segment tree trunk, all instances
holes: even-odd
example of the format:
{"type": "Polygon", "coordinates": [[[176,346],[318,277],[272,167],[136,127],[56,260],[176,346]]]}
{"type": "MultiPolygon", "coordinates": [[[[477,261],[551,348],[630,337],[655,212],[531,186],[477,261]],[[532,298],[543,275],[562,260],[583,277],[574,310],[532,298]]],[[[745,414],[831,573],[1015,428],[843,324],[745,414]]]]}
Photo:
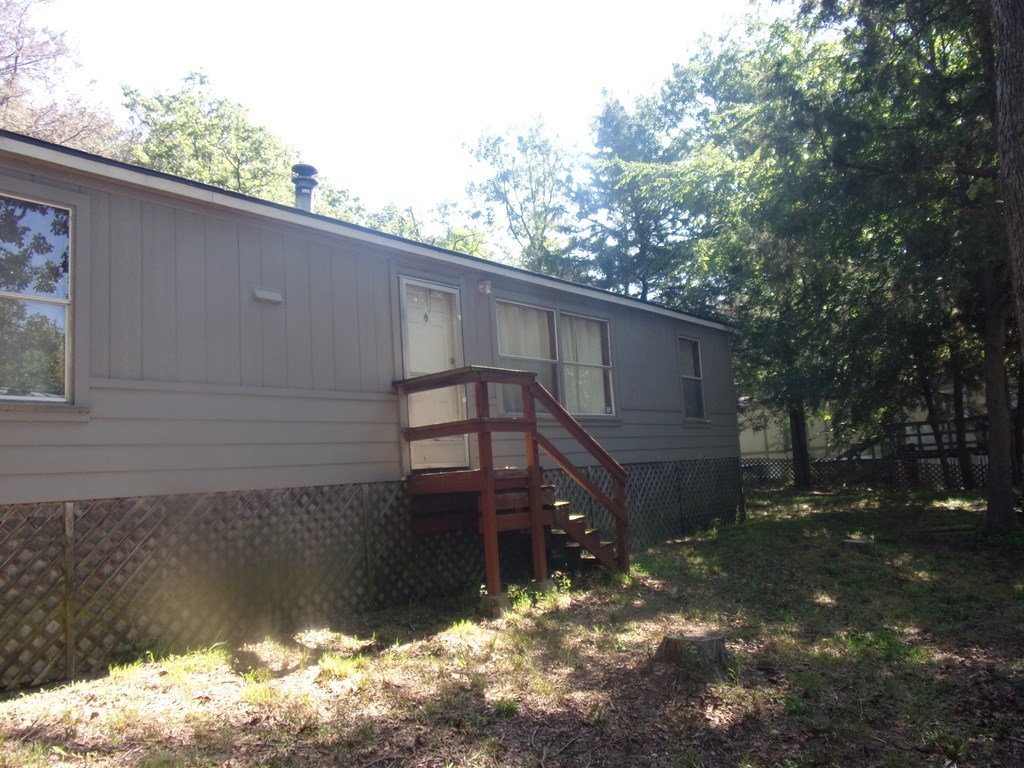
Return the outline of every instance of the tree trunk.
{"type": "Polygon", "coordinates": [[[966,432],[964,385],[963,371],[961,365],[961,351],[958,342],[952,342],[951,347],[951,369],[953,388],[955,437],[957,457],[963,488],[967,490],[974,490],[977,486],[974,476],[973,467],[967,445],[966,432]]]}
{"type": "Polygon", "coordinates": [[[926,406],[927,420],[933,436],[940,465],[945,490],[953,490],[955,486],[948,460],[945,446],[944,437],[941,430],[942,422],[935,403],[934,393],[929,376],[919,363],[918,370],[920,383],[926,406]]]}
{"type": "Polygon", "coordinates": [[[1010,307],[1007,298],[1003,269],[996,265],[988,265],[983,269],[982,293],[985,303],[984,344],[984,360],[988,430],[988,477],[987,510],[985,527],[986,533],[993,534],[1012,532],[1017,529],[1012,478],[1010,407],[1007,394],[1005,361],[1006,325],[1010,307]]]}
{"type": "Polygon", "coordinates": [[[999,166],[1004,208],[1009,238],[1015,311],[1018,327],[1023,331],[1019,335],[1022,352],[1024,356],[1024,4],[1019,0],[992,0],[995,21],[997,105],[998,119],[999,166]]]}
{"type": "Polygon", "coordinates": [[[1020,486],[1024,479],[1024,407],[1022,407],[1022,398],[1024,398],[1024,358],[1018,360],[1017,373],[1017,383],[1016,398],[1017,406],[1012,413],[1012,439],[1013,481],[1015,486],[1020,486]]]}
{"type": "Polygon", "coordinates": [[[789,410],[790,433],[793,458],[794,480],[794,489],[804,491],[812,488],[810,463],[805,414],[802,406],[794,408],[789,410]]]}

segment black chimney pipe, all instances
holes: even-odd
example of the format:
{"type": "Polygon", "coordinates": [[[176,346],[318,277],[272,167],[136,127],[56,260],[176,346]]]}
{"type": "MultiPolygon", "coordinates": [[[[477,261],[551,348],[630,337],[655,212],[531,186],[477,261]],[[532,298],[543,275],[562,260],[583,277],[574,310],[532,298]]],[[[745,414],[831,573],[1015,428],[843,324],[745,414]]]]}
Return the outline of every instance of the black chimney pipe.
{"type": "Polygon", "coordinates": [[[295,207],[308,212],[312,212],[312,206],[313,190],[318,184],[315,178],[318,172],[314,166],[307,164],[300,163],[292,166],[293,177],[292,181],[295,186],[295,207]]]}

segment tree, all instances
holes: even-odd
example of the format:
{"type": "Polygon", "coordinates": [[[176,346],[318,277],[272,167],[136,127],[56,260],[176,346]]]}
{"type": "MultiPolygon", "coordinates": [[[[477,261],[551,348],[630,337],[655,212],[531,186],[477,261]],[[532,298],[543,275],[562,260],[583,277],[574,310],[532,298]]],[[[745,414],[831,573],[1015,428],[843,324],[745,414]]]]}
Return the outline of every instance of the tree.
{"type": "Polygon", "coordinates": [[[366,217],[366,210],[359,198],[353,195],[349,190],[336,187],[327,178],[320,178],[315,191],[313,202],[313,211],[317,214],[353,223],[362,223],[366,217]]]}
{"type": "Polygon", "coordinates": [[[124,159],[127,148],[127,137],[110,115],[93,106],[86,105],[80,97],[69,96],[59,100],[52,99],[51,94],[67,68],[74,66],[64,34],[32,26],[30,16],[33,7],[48,0],[0,0],[0,127],[14,132],[96,153],[117,159],[124,159]]]}
{"type": "Polygon", "coordinates": [[[136,89],[124,87],[125,106],[131,114],[130,120],[140,133],[140,140],[132,149],[132,160],[146,167],[281,204],[290,204],[295,200],[290,171],[297,154],[267,128],[253,123],[244,107],[227,99],[213,97],[206,77],[201,73],[193,73],[184,78],[180,91],[146,96],[136,89]]]}
{"type": "MultiPolygon", "coordinates": [[[[489,169],[490,176],[482,182],[468,185],[467,192],[472,199],[495,206],[507,224],[507,231],[519,247],[519,266],[549,275],[569,279],[578,279],[582,274],[569,249],[569,237],[573,231],[573,223],[571,157],[551,139],[545,136],[543,124],[536,123],[521,133],[481,137],[471,152],[474,158],[489,169]]],[[[493,219],[493,208],[487,219],[493,219]]]]}
{"type": "MultiPolygon", "coordinates": [[[[967,329],[985,341],[989,393],[1006,392],[1001,342],[1006,322],[998,307],[1006,248],[996,185],[990,19],[981,3],[853,1],[808,4],[805,14],[767,27],[756,27],[718,48],[709,46],[664,85],[659,106],[666,122],[636,144],[665,169],[646,176],[675,182],[667,199],[692,201],[684,207],[710,236],[689,238],[686,271],[703,275],[699,291],[692,280],[662,293],[690,308],[716,307],[740,326],[739,373],[745,391],[789,415],[798,448],[804,411],[826,409],[845,418],[850,428],[878,428],[900,416],[912,400],[933,399],[932,420],[940,408],[933,398],[936,379],[953,366],[953,349],[975,348],[959,340],[967,329]],[[686,164],[708,170],[710,193],[698,197],[686,164]]],[[[1004,402],[990,401],[995,467],[1008,455],[999,431],[1007,421],[1004,402]]],[[[1003,473],[990,493],[990,521],[1007,510],[1003,473]]]]}
{"type": "MultiPolygon", "coordinates": [[[[1016,316],[1018,328],[1024,328],[1024,6],[1016,0],[992,0],[995,21],[997,104],[1001,187],[1003,191],[1014,287],[1016,316]]],[[[1023,357],[1024,353],[1024,332],[1019,335],[1023,357]]]]}
{"type": "Polygon", "coordinates": [[[490,259],[492,255],[487,246],[484,234],[465,223],[455,223],[453,220],[459,210],[454,203],[442,203],[433,210],[435,216],[434,221],[423,222],[412,208],[402,208],[392,203],[378,211],[367,214],[365,218],[366,225],[374,229],[411,240],[481,258],[490,259]],[[440,228],[440,235],[435,231],[440,228]]]}
{"type": "Polygon", "coordinates": [[[664,121],[654,101],[642,99],[631,113],[617,100],[608,101],[594,123],[596,151],[589,165],[590,182],[578,192],[579,205],[586,222],[575,246],[588,255],[588,280],[605,289],[646,300],[665,299],[666,291],[677,288],[689,270],[693,243],[702,236],[706,219],[695,208],[694,192],[704,180],[686,172],[690,169],[682,158],[683,143],[673,125],[664,121]]]}
{"type": "Polygon", "coordinates": [[[993,7],[988,0],[825,0],[818,5],[817,20],[832,29],[841,28],[850,44],[850,59],[860,73],[858,94],[878,113],[896,119],[872,124],[883,129],[880,134],[848,133],[834,142],[836,161],[884,181],[897,180],[911,199],[931,203],[930,215],[916,222],[904,243],[920,246],[914,235],[926,234],[924,258],[938,259],[939,275],[949,282],[958,307],[974,319],[984,345],[989,464],[987,531],[1000,533],[1018,527],[1013,507],[1010,419],[1005,366],[1007,323],[1009,315],[1009,248],[999,180],[997,127],[998,121],[993,7]]]}

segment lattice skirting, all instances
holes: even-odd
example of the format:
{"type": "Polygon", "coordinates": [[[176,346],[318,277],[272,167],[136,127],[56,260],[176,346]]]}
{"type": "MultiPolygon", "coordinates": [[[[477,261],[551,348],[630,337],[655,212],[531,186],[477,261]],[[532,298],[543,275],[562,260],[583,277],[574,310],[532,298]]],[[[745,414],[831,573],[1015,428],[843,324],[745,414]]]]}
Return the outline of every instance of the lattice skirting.
{"type": "MultiPolygon", "coordinates": [[[[331,623],[351,613],[447,594],[472,593],[480,587],[484,570],[482,547],[474,530],[415,536],[402,483],[390,483],[86,501],[0,507],[0,690],[34,686],[106,669],[109,664],[151,650],[190,647],[331,623]]],[[[732,520],[740,504],[739,462],[730,460],[631,465],[628,489],[634,546],[645,546],[718,519],[732,520]]],[[[529,545],[514,535],[502,536],[502,578],[520,578],[529,573],[529,545]]],[[[561,472],[548,472],[548,480],[609,533],[614,528],[561,472]]],[[[594,478],[608,485],[595,469],[594,478]]]]}
{"type": "Polygon", "coordinates": [[[36,685],[104,669],[109,663],[151,649],[185,647],[296,629],[374,607],[477,588],[483,568],[483,555],[473,531],[416,538],[412,533],[402,483],[395,483],[87,501],[79,503],[0,507],[0,689],[36,685]]]}
{"type": "MultiPolygon", "coordinates": [[[[941,490],[947,487],[940,462],[934,458],[913,458],[899,459],[890,457],[874,459],[851,459],[847,460],[821,459],[811,463],[811,483],[817,487],[865,486],[898,490],[941,490]]],[[[794,479],[792,460],[786,459],[753,459],[742,459],[742,477],[744,485],[750,487],[769,488],[793,485],[794,479]]],[[[971,457],[972,480],[975,487],[983,488],[987,485],[988,469],[987,455],[976,455],[971,457]]],[[[955,458],[950,458],[947,466],[953,488],[965,487],[965,479],[955,458]]]]}
{"type": "MultiPolygon", "coordinates": [[[[686,533],[720,523],[731,523],[742,518],[743,512],[739,462],[736,458],[715,459],[637,464],[627,466],[627,504],[630,514],[632,547],[636,549],[651,546],[686,533]]],[[[546,470],[545,482],[556,486],[555,497],[573,502],[573,510],[587,515],[589,523],[600,530],[604,538],[614,541],[615,527],[611,515],[560,470],[546,470]]],[[[583,470],[607,494],[611,495],[611,481],[606,471],[599,466],[583,470]]]]}

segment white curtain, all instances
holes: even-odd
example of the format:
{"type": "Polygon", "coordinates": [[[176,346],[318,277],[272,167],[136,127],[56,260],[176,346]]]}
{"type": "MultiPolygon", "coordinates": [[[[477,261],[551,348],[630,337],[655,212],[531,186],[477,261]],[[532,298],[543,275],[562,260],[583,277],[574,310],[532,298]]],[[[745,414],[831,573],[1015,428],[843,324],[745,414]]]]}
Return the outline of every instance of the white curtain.
{"type": "Polygon", "coordinates": [[[609,356],[606,328],[606,324],[601,321],[569,315],[562,315],[560,319],[560,349],[564,366],[565,389],[562,402],[571,413],[582,414],[611,414],[610,378],[608,374],[609,356]]]}

